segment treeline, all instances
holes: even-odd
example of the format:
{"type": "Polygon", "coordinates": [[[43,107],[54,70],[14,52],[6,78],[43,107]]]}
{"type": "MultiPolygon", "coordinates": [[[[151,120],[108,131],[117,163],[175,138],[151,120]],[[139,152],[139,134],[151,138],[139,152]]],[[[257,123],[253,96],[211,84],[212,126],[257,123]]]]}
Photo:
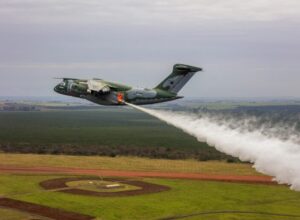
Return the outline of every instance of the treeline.
{"type": "Polygon", "coordinates": [[[11,103],[4,103],[4,104],[0,106],[0,111],[37,111],[41,110],[36,106],[32,105],[21,104],[11,103]]]}
{"type": "Polygon", "coordinates": [[[2,144],[0,147],[0,152],[13,153],[26,153],[49,154],[53,154],[57,155],[61,154],[68,155],[78,155],[91,156],[93,155],[114,157],[119,156],[132,156],[152,158],[175,159],[195,159],[200,161],[217,160],[225,160],[228,162],[239,162],[238,159],[225,154],[221,153],[217,151],[213,148],[206,148],[194,150],[173,148],[161,147],[146,147],[124,146],[113,147],[109,146],[96,146],[56,145],[49,146],[33,145],[24,145],[16,146],[8,144],[2,144]]]}

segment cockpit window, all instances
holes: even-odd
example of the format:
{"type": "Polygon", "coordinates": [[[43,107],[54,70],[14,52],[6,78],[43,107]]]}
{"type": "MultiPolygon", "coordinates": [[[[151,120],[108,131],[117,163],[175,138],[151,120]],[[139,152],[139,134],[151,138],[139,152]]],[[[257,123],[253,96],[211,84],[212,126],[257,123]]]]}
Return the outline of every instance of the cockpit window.
{"type": "Polygon", "coordinates": [[[64,82],[62,82],[58,85],[61,87],[65,87],[66,83],[64,82]]]}

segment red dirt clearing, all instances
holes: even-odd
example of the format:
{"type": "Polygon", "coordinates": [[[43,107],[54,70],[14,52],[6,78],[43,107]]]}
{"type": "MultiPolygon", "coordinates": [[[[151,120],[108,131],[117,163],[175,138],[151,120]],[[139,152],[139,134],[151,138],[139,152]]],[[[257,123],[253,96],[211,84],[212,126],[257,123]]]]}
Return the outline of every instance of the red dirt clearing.
{"type": "Polygon", "coordinates": [[[101,176],[132,177],[150,177],[165,178],[180,179],[203,180],[215,181],[232,182],[246,183],[267,184],[276,184],[272,179],[272,177],[266,176],[256,176],[234,175],[222,175],[199,173],[190,173],[168,172],[159,172],[157,171],[153,172],[131,171],[104,170],[98,169],[87,169],[75,168],[53,167],[20,167],[4,166],[0,166],[0,173],[52,173],[73,174],[96,175],[101,176]]]}

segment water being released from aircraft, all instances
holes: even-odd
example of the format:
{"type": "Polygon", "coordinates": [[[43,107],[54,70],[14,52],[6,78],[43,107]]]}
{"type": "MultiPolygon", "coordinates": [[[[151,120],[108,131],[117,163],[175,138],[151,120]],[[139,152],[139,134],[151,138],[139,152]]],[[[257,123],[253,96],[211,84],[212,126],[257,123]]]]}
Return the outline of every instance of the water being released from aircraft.
{"type": "Polygon", "coordinates": [[[253,123],[257,118],[247,118],[247,117],[236,119],[233,117],[223,117],[219,115],[217,117],[206,113],[198,114],[187,112],[180,112],[149,109],[127,103],[129,105],[135,108],[151,115],[169,124],[174,126],[195,137],[201,142],[206,142],[220,151],[238,158],[243,161],[248,161],[252,163],[254,168],[260,172],[274,177],[274,180],[281,184],[288,184],[292,190],[300,191],[300,147],[299,134],[292,128],[277,126],[273,127],[262,124],[258,126],[253,123]]]}

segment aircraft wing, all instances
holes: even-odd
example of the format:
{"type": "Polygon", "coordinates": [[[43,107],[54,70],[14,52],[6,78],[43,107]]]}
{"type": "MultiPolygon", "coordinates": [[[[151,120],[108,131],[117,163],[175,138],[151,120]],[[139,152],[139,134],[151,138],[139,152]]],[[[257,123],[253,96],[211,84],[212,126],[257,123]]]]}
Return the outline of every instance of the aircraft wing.
{"type": "Polygon", "coordinates": [[[98,80],[94,79],[93,80],[89,80],[87,81],[88,89],[87,91],[90,93],[95,92],[100,93],[98,92],[106,93],[110,92],[110,88],[111,86],[103,81],[102,80],[98,80]]]}

